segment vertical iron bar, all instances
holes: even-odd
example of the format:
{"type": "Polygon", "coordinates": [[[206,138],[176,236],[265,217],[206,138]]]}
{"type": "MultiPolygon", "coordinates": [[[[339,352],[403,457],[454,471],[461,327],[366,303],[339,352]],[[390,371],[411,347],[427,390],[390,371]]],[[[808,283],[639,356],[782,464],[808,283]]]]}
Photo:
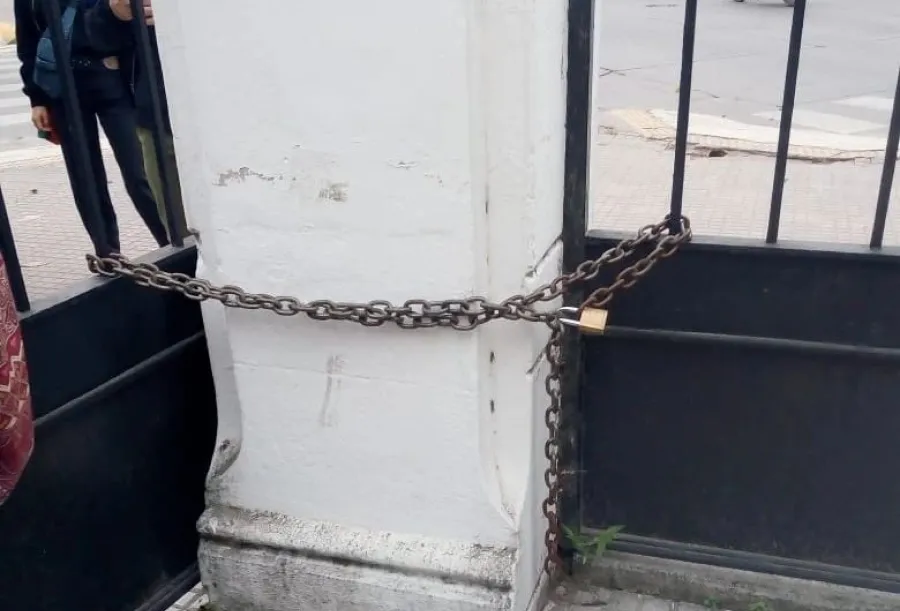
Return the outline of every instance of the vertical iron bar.
{"type": "Polygon", "coordinates": [[[6,265],[7,272],[17,311],[26,313],[30,308],[30,303],[22,272],[3,194],[0,187],[0,252],[6,265]]]}
{"type": "Polygon", "coordinates": [[[153,123],[152,135],[163,194],[163,204],[166,214],[166,221],[170,242],[177,247],[183,246],[183,237],[179,231],[174,209],[171,189],[174,184],[173,178],[170,174],[167,159],[167,150],[163,140],[164,134],[168,131],[164,119],[157,68],[157,59],[152,49],[150,35],[143,10],[143,0],[130,0],[135,22],[138,60],[146,73],[152,111],[153,123]]]}
{"type": "Polygon", "coordinates": [[[900,142],[900,73],[898,77],[889,129],[887,139],[881,182],[878,196],[875,217],[869,246],[874,249],[882,247],[886,221],[892,189],[895,170],[900,142]]]}
{"type": "MultiPolygon", "coordinates": [[[[563,257],[563,270],[572,272],[585,258],[588,211],[591,139],[591,123],[595,0],[569,0],[568,21],[565,173],[562,233],[563,257]]],[[[561,403],[558,423],[559,431],[558,455],[561,489],[557,511],[560,522],[580,529],[581,522],[580,503],[581,485],[580,428],[581,340],[577,333],[564,333],[562,340],[562,357],[564,364],[560,381],[561,403]]],[[[564,305],[578,307],[583,301],[583,291],[576,289],[564,295],[564,305]]],[[[568,565],[574,556],[570,541],[564,539],[560,544],[562,555],[568,565]]]]}
{"type": "Polygon", "coordinates": [[[789,152],[790,136],[796,94],[803,29],[805,20],[806,0],[796,0],[793,10],[793,17],[789,45],[789,50],[782,104],[779,135],[776,158],[771,202],[767,230],[766,243],[773,244],[777,242],[779,230],[787,162],[789,152]]]}
{"type": "MultiPolygon", "coordinates": [[[[73,197],[84,198],[88,200],[82,204],[88,213],[88,221],[100,232],[105,233],[105,226],[101,219],[99,209],[99,187],[95,182],[81,109],[69,50],[64,43],[64,35],[62,29],[62,12],[58,0],[44,0],[43,5],[50,32],[56,63],[62,78],[62,90],[66,121],[65,129],[69,131],[70,138],[60,135],[73,149],[69,157],[74,167],[66,169],[73,174],[73,183],[78,186],[78,193],[73,193],[73,197]]],[[[111,253],[101,252],[104,256],[111,253]]]]}
{"type": "Polygon", "coordinates": [[[683,26],[683,34],[681,68],[677,117],[677,126],[675,144],[675,155],[672,184],[670,207],[670,220],[672,232],[680,232],[683,206],[683,198],[691,97],[693,63],[697,13],[697,0],[687,0],[685,7],[685,14],[683,26]]]}

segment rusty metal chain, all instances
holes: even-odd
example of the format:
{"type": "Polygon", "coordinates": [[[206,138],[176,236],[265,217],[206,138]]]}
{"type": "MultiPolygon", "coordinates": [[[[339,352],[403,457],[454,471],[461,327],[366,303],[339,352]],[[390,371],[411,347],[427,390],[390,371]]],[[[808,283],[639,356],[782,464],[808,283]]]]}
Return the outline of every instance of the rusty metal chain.
{"type": "Polygon", "coordinates": [[[548,436],[544,448],[544,453],[547,463],[544,474],[544,480],[547,487],[547,495],[542,502],[541,509],[547,525],[544,538],[547,555],[544,561],[544,570],[551,578],[557,569],[562,568],[561,546],[563,538],[563,532],[559,509],[562,486],[559,461],[560,423],[562,402],[561,397],[562,392],[561,381],[563,371],[562,346],[564,328],[557,319],[551,325],[551,334],[544,350],[544,355],[548,364],[549,370],[545,380],[545,389],[549,399],[549,404],[544,414],[548,436]]]}
{"type": "Polygon", "coordinates": [[[561,412],[562,344],[566,321],[564,311],[572,309],[539,309],[537,304],[547,304],[562,297],[571,290],[595,279],[605,267],[625,261],[646,248],[646,254],[620,271],[612,282],[593,291],[578,310],[589,308],[607,308],[618,293],[632,287],[660,261],[673,255],[681,245],[691,239],[690,221],[684,216],[675,223],[667,216],[662,222],[641,228],[635,237],[622,240],[597,258],[581,262],[574,271],[559,276],[529,293],[514,295],[500,302],[492,302],[483,297],[437,300],[411,299],[399,306],[383,300],[356,303],[319,300],[305,302],[293,297],[249,292],[233,284],[221,286],[181,273],[167,272],[150,263],[137,263],[120,256],[102,258],[88,254],[87,259],[90,272],[109,278],[127,278],[141,286],[179,293],[194,301],[215,300],[228,307],[250,310],[266,310],[282,316],[305,315],[315,320],[348,321],[372,328],[391,323],[403,329],[445,327],[461,331],[470,331],[492,320],[520,320],[546,324],[550,329],[550,338],[544,350],[550,370],[544,383],[550,402],[544,416],[549,435],[544,452],[548,463],[544,477],[549,492],[541,507],[548,524],[545,539],[547,551],[544,568],[551,575],[563,565],[560,551],[563,535],[559,514],[561,487],[559,463],[560,419],[561,412]]]}

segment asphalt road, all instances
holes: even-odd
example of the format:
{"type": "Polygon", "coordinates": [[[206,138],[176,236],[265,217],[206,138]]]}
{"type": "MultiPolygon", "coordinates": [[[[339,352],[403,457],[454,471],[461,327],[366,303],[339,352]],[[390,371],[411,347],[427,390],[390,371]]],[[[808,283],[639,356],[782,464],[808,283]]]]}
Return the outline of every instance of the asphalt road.
{"type": "MultiPolygon", "coordinates": [[[[900,65],[900,2],[896,0],[808,0],[796,101],[801,124],[818,124],[838,133],[875,134],[885,130],[900,65]]],[[[793,11],[779,0],[747,0],[743,4],[729,0],[699,0],[692,105],[692,111],[756,124],[777,123],[784,82],[789,35],[793,11]]],[[[685,0],[597,0],[600,13],[600,51],[594,62],[607,72],[594,92],[596,106],[602,109],[676,109],[678,90],[685,0]]]]}
{"type": "MultiPolygon", "coordinates": [[[[822,129],[833,133],[884,137],[900,60],[900,0],[808,0],[794,128],[822,129]]],[[[699,0],[692,105],[692,112],[722,117],[754,125],[777,125],[784,80],[788,41],[793,10],[778,0],[699,0]]],[[[606,74],[594,92],[595,104],[602,109],[675,109],[678,93],[684,0],[598,0],[600,51],[594,61],[606,74]]],[[[22,120],[24,99],[17,103],[11,73],[10,59],[3,61],[3,90],[0,149],[31,145],[34,136],[27,121],[22,120]]],[[[0,21],[13,19],[13,0],[0,0],[0,21]]]]}

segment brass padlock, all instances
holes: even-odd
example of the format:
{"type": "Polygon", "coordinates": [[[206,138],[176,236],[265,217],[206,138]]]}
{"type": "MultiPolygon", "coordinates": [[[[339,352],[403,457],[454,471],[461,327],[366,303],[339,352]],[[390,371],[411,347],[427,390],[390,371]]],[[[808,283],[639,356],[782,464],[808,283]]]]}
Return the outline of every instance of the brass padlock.
{"type": "MultiPolygon", "coordinates": [[[[577,320],[569,318],[561,318],[561,323],[565,325],[577,327],[582,333],[594,335],[603,334],[607,325],[608,311],[604,309],[594,308],[584,308],[580,313],[577,320]]],[[[580,309],[572,307],[566,307],[559,310],[560,314],[577,314],[580,309]]]]}
{"type": "Polygon", "coordinates": [[[592,334],[602,334],[606,328],[608,316],[608,311],[603,309],[585,308],[582,312],[577,323],[583,333],[592,334]]]}

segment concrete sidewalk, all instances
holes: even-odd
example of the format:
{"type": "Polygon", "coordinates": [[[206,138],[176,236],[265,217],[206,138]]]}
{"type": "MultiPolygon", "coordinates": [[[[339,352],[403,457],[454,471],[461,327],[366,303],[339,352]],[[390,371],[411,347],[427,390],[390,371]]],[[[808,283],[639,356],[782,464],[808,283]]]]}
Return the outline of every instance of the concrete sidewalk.
{"type": "MultiPolygon", "coordinates": [[[[674,157],[671,143],[646,139],[611,115],[601,119],[591,155],[590,228],[632,231],[665,216],[670,198],[674,157]]],[[[839,161],[831,163],[789,160],[782,209],[780,240],[867,245],[871,231],[882,169],[880,160],[839,161]]],[[[775,161],[773,157],[726,151],[724,157],[709,157],[709,151],[694,149],[687,160],[684,194],[684,213],[691,219],[696,235],[764,239],[770,205],[775,161]]],[[[895,188],[885,234],[885,245],[900,245],[900,221],[895,188]]]]}
{"type": "MultiPolygon", "coordinates": [[[[85,262],[85,254],[93,250],[75,207],[62,158],[50,158],[0,166],[0,181],[29,295],[33,302],[50,296],[73,283],[90,275],[85,262]]],[[[110,181],[110,190],[119,220],[122,245],[127,256],[138,256],[156,249],[156,244],[135,211],[125,190],[114,159],[106,153],[106,166],[110,181]]]]}
{"type": "MultiPolygon", "coordinates": [[[[543,611],[596,611],[600,608],[604,611],[708,611],[719,607],[711,606],[704,606],[662,599],[655,597],[620,591],[613,591],[601,588],[596,588],[579,592],[574,597],[570,594],[568,598],[575,599],[566,602],[550,601],[543,611]]],[[[566,598],[565,594],[559,598],[566,598]]],[[[721,611],[730,611],[723,608],[721,611]]]]}

